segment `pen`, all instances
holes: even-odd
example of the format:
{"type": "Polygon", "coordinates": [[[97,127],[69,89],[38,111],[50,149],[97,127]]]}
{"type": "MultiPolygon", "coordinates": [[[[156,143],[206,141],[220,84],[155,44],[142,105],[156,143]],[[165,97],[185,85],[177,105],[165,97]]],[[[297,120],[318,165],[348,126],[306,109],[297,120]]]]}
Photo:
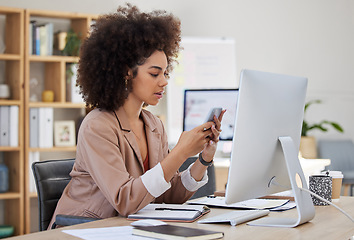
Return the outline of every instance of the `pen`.
{"type": "Polygon", "coordinates": [[[155,208],[155,210],[159,210],[166,211],[164,210],[171,211],[199,211],[195,209],[182,209],[168,208],[155,208]]]}

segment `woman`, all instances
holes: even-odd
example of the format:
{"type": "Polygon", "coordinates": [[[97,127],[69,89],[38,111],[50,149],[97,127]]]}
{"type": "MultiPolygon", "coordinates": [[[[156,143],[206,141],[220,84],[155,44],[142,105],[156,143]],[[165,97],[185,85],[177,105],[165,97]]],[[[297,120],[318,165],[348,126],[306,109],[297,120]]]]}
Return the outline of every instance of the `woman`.
{"type": "Polygon", "coordinates": [[[204,185],[208,179],[206,173],[207,166],[211,163],[216,150],[223,113],[218,118],[214,117],[215,122],[208,122],[190,131],[183,133],[173,150],[169,151],[166,133],[161,121],[149,112],[143,109],[143,105],[156,105],[163,96],[171,66],[179,51],[180,35],[180,22],[173,15],[160,11],[142,13],[136,7],[128,6],[118,8],[117,13],[100,17],[93,27],[90,37],[86,39],[81,48],[78,76],[78,83],[87,105],[94,108],[85,118],[79,131],[76,160],[71,174],[72,179],[64,191],[55,211],[50,228],[57,214],[62,214],[100,218],[105,218],[119,215],[126,216],[139,210],[151,202],[162,203],[182,203],[189,199],[197,189],[204,185]],[[185,171],[179,174],[178,169],[186,159],[201,152],[200,158],[185,171]]]}

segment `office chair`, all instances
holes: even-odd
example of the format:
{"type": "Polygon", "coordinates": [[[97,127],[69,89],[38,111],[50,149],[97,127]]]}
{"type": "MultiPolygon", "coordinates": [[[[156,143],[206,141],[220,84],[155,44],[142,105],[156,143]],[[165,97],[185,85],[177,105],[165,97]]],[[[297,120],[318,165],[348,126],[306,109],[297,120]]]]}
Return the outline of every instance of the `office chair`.
{"type": "MultiPolygon", "coordinates": [[[[216,189],[215,170],[214,165],[212,165],[207,168],[208,179],[209,177],[208,183],[204,185],[204,186],[198,189],[190,199],[193,199],[209,195],[213,195],[216,189]]],[[[183,163],[179,169],[180,173],[181,172],[188,168],[190,164],[197,160],[199,158],[197,157],[190,157],[183,163]]]]}
{"type": "Polygon", "coordinates": [[[319,140],[317,146],[318,144],[318,153],[320,158],[326,158],[331,159],[331,165],[325,168],[328,170],[333,170],[342,171],[344,176],[343,181],[344,191],[344,195],[348,195],[348,190],[350,190],[350,195],[353,196],[353,190],[352,190],[354,183],[354,144],[352,140],[319,140]]]}
{"type": "MultiPolygon", "coordinates": [[[[75,159],[67,159],[63,160],[51,160],[34,162],[32,165],[32,169],[34,176],[38,195],[39,213],[39,228],[41,232],[47,229],[52,217],[58,202],[66,186],[69,182],[72,177],[68,174],[71,172],[75,159]]],[[[99,219],[76,216],[62,215],[57,215],[55,223],[52,227],[54,229],[56,225],[65,226],[71,225],[97,220],[99,219]]]]}

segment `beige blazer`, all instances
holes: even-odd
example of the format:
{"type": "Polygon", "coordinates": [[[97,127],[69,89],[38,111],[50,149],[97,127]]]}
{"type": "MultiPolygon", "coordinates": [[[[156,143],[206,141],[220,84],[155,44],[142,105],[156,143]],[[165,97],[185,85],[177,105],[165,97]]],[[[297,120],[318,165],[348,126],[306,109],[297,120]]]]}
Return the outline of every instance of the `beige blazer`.
{"type": "MultiPolygon", "coordinates": [[[[156,199],[145,188],[140,177],[143,173],[143,161],[134,135],[130,128],[129,121],[123,108],[119,108],[115,113],[95,109],[88,114],[80,126],[75,164],[70,174],[72,178],[61,196],[49,227],[54,223],[56,214],[64,214],[100,218],[106,218],[119,215],[126,216],[139,210],[152,202],[183,203],[194,194],[184,187],[181,181],[180,173],[176,173],[170,182],[172,187],[156,199]]],[[[145,125],[148,148],[150,169],[155,166],[166,157],[169,152],[166,132],[160,119],[143,109],[141,115],[145,125]]]]}

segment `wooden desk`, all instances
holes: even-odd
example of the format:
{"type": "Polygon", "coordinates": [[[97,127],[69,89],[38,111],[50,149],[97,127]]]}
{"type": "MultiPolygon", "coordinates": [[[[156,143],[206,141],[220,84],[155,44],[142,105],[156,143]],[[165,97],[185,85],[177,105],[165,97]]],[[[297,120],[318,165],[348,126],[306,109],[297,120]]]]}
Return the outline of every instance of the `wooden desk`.
{"type": "MultiPolygon", "coordinates": [[[[212,230],[221,231],[225,233],[224,239],[297,239],[336,239],[347,240],[354,235],[354,224],[344,215],[332,206],[316,206],[316,215],[314,219],[308,223],[302,225],[295,228],[254,227],[244,224],[234,227],[227,224],[211,224],[185,223],[170,223],[173,224],[212,230]]],[[[35,233],[11,238],[11,239],[26,240],[58,239],[62,240],[73,239],[80,239],[61,232],[62,229],[58,229],[35,233]]],[[[64,229],[73,229],[94,228],[129,225],[131,222],[121,217],[117,217],[68,227],[64,229]]],[[[352,216],[354,216],[354,197],[341,197],[337,205],[343,209],[352,216]]],[[[269,216],[276,217],[286,217],[297,216],[296,208],[282,213],[271,212],[269,216]]],[[[209,214],[203,217],[210,217],[217,214],[223,213],[230,210],[222,209],[217,209],[213,208],[209,214]]]]}

